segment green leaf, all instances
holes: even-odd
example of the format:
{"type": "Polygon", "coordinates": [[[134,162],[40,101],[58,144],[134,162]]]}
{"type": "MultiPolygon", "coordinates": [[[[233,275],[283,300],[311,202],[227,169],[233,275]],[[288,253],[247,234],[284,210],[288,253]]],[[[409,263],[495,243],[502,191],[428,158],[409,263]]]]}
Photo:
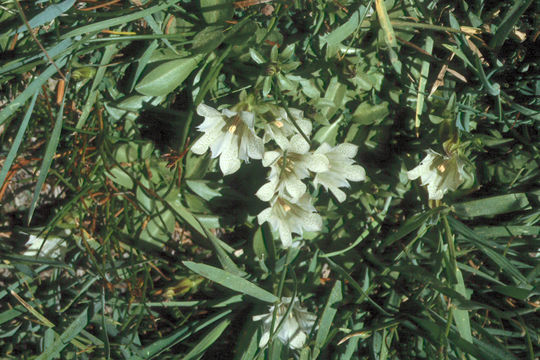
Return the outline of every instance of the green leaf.
{"type": "MultiPolygon", "coordinates": [[[[473,339],[471,332],[471,328],[469,316],[469,312],[467,310],[456,308],[454,311],[454,319],[459,332],[462,338],[472,343],[473,339]]],[[[455,290],[469,301],[466,290],[462,274],[460,270],[457,267],[455,270],[455,275],[457,280],[457,284],[455,286],[455,290]]]]}
{"type": "Polygon", "coordinates": [[[313,139],[320,144],[325,143],[325,142],[333,146],[336,144],[336,140],[340,124],[341,124],[345,116],[339,116],[339,118],[334,121],[331,125],[327,125],[320,128],[313,137],[313,139]]]}
{"type": "Polygon", "coordinates": [[[514,27],[518,21],[520,17],[527,9],[531,4],[533,0],[515,0],[513,6],[508,10],[503,19],[492,38],[489,45],[493,49],[497,49],[501,47],[514,27]]]}
{"type": "Polygon", "coordinates": [[[383,248],[388,246],[399,240],[420,227],[421,226],[426,223],[428,219],[438,211],[438,209],[433,209],[423,213],[417,214],[411,217],[395,232],[386,237],[382,244],[383,248]]]}
{"type": "Polygon", "coordinates": [[[208,26],[205,28],[194,37],[192,47],[192,51],[195,53],[209,53],[215,50],[225,39],[224,31],[222,26],[208,26]]]}
{"type": "Polygon", "coordinates": [[[149,142],[143,144],[134,142],[128,142],[119,144],[114,151],[114,156],[115,160],[119,163],[130,163],[139,161],[147,159],[151,155],[154,150],[153,143],[149,142]]]}
{"type": "MultiPolygon", "coordinates": [[[[48,80],[57,72],[57,68],[53,65],[50,65],[47,69],[40,74],[37,78],[30,83],[21,94],[17,96],[14,100],[9,102],[0,112],[0,125],[2,125],[10,116],[14,114],[16,110],[26,102],[30,97],[34,95],[41,90],[42,85],[48,80]]],[[[60,68],[65,65],[67,60],[66,57],[55,61],[57,67],[60,68]]]]}
{"type": "Polygon", "coordinates": [[[329,296],[327,301],[323,312],[321,318],[319,325],[319,329],[316,336],[315,343],[315,348],[322,349],[327,339],[330,329],[331,329],[333,320],[337,312],[339,306],[343,298],[342,293],[342,283],[338,280],[335,284],[329,296]]]}
{"type": "Polygon", "coordinates": [[[140,76],[144,70],[146,66],[150,60],[154,52],[158,48],[159,44],[158,40],[153,40],[148,46],[138,61],[136,70],[131,80],[129,88],[131,93],[132,92],[140,76]]]}
{"type": "Polygon", "coordinates": [[[321,37],[321,45],[327,44],[326,55],[327,59],[335,56],[339,48],[340,43],[352,34],[358,27],[360,23],[360,14],[361,10],[364,10],[362,15],[365,16],[366,8],[362,6],[361,8],[354,12],[348,20],[342,25],[337,28],[327,35],[321,37]]]}
{"type": "Polygon", "coordinates": [[[200,8],[204,19],[207,24],[211,24],[222,23],[232,18],[234,12],[232,0],[200,0],[200,8]]]}
{"type": "Polygon", "coordinates": [[[196,194],[205,200],[209,201],[214,198],[222,196],[220,192],[220,186],[214,182],[209,181],[205,180],[186,180],[187,186],[196,194]]]}
{"type": "Polygon", "coordinates": [[[456,214],[461,217],[468,217],[491,216],[530,209],[529,202],[526,195],[523,193],[517,193],[513,194],[508,194],[470,201],[452,205],[456,214]]]}
{"type": "Polygon", "coordinates": [[[77,317],[65,330],[59,337],[57,337],[50,347],[45,349],[45,351],[35,360],[48,360],[54,358],[55,354],[59,354],[69,343],[73,339],[87,326],[89,320],[88,307],[77,316],[77,317]]]}
{"type": "Polygon", "coordinates": [[[515,279],[516,282],[526,284],[528,283],[527,279],[521,273],[510,261],[493,249],[491,244],[462,223],[452,217],[448,217],[448,220],[453,230],[462,235],[479,249],[506,273],[510,276],[515,279]]]}
{"type": "MultiPolygon", "coordinates": [[[[45,152],[39,172],[39,174],[29,210],[27,220],[27,224],[30,224],[34,212],[37,204],[38,199],[47,176],[55,154],[60,138],[62,127],[63,126],[64,106],[66,97],[64,96],[60,107],[57,114],[55,123],[48,143],[45,152]]],[[[69,77],[65,84],[66,88],[69,84],[69,77]]]]}
{"type": "Polygon", "coordinates": [[[115,44],[106,47],[100,62],[100,66],[96,72],[93,80],[91,89],[89,94],[84,104],[81,115],[77,122],[76,129],[82,129],[93,108],[95,103],[98,98],[99,92],[99,88],[102,83],[104,77],[107,70],[107,65],[109,64],[113,57],[119,50],[115,44]]]}
{"type": "Polygon", "coordinates": [[[524,301],[528,299],[534,292],[532,286],[528,288],[524,288],[513,286],[502,285],[498,285],[493,287],[493,290],[506,296],[507,296],[524,301]]]}
{"type": "MultiPolygon", "coordinates": [[[[423,60],[420,75],[418,82],[417,99],[415,117],[415,128],[417,135],[420,127],[420,117],[423,111],[425,95],[425,90],[429,74],[430,66],[430,62],[426,60],[423,60]]],[[[432,36],[427,36],[425,42],[424,48],[427,53],[431,55],[433,48],[434,42],[432,36]]]]}
{"type": "Polygon", "coordinates": [[[235,291],[251,296],[262,301],[273,303],[279,300],[275,295],[238,276],[217,268],[208,265],[187,261],[183,261],[183,264],[191,270],[200,275],[223,286],[235,291]]]}
{"type": "Polygon", "coordinates": [[[384,102],[376,105],[372,105],[367,102],[364,102],[358,106],[352,116],[352,120],[362,125],[380,124],[386,117],[390,113],[389,108],[389,102],[384,102]]]}
{"type": "Polygon", "coordinates": [[[266,63],[266,59],[256,50],[252,48],[250,48],[249,51],[251,58],[258,64],[262,64],[266,63]]]}
{"type": "Polygon", "coordinates": [[[125,24],[132,21],[142,18],[146,16],[166,9],[170,7],[174,4],[180,2],[180,0],[168,0],[161,4],[139,11],[134,12],[127,15],[121,16],[116,16],[110,19],[99,22],[92,23],[88,25],[77,28],[63,35],[59,38],[64,39],[70,37],[74,37],[80,35],[96,32],[115,26],[125,24]]]}
{"type": "Polygon", "coordinates": [[[489,238],[514,237],[523,236],[540,236],[540,226],[516,225],[509,225],[507,226],[480,226],[473,229],[475,233],[482,237],[489,238]]]}
{"type": "Polygon", "coordinates": [[[34,106],[36,102],[39,91],[36,91],[32,99],[28,108],[21,124],[17,132],[15,139],[12,144],[8,154],[3,163],[2,168],[0,172],[0,188],[2,187],[10,169],[14,159],[16,158],[18,150],[21,144],[33,111],[34,106]]]}
{"type": "Polygon", "coordinates": [[[163,63],[154,68],[146,74],[135,88],[140,93],[144,95],[157,96],[167,95],[182,84],[187,77],[195,70],[198,64],[203,57],[202,55],[197,55],[197,56],[174,60],[163,63]]]}
{"type": "Polygon", "coordinates": [[[226,319],[219,324],[210,331],[198,344],[194,346],[190,352],[183,357],[184,360],[189,360],[193,359],[198,358],[203,355],[206,350],[216,341],[230,324],[232,320],[226,319]]]}
{"type": "Polygon", "coordinates": [[[325,93],[325,99],[329,106],[324,107],[321,112],[325,119],[331,119],[335,115],[338,110],[343,108],[348,100],[346,97],[347,90],[347,86],[340,82],[337,77],[333,77],[330,82],[325,93]]]}
{"type": "Polygon", "coordinates": [[[212,317],[204,321],[192,321],[181,327],[173,333],[165,338],[161,338],[143,349],[142,353],[145,357],[145,359],[149,359],[167,350],[176,344],[207,327],[227,315],[231,313],[230,309],[227,310],[212,317]]]}
{"type": "MultiPolygon", "coordinates": [[[[65,0],[59,3],[50,5],[37,15],[28,20],[28,24],[32,29],[50,22],[58,17],[71,8],[74,4],[76,0],[65,0]]],[[[22,33],[28,30],[26,25],[21,25],[15,33],[22,33]]]]}

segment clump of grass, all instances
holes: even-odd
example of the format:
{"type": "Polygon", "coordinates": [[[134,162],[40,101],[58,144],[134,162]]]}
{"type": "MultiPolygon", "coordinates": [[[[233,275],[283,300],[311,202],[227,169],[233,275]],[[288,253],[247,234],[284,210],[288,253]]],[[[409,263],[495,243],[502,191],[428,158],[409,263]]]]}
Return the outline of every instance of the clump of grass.
{"type": "Polygon", "coordinates": [[[455,3],[316,1],[283,2],[202,0],[198,1],[37,1],[0,0],[0,137],[0,257],[0,350],[7,359],[148,359],[153,358],[300,359],[538,359],[538,237],[540,230],[538,63],[536,57],[538,19],[532,1],[455,3]],[[233,134],[241,124],[255,135],[265,153],[280,152],[280,160],[272,165],[262,156],[247,156],[234,171],[223,171],[218,158],[189,149],[201,139],[201,103],[219,109],[227,126],[222,135],[233,134]],[[302,156],[312,156],[305,174],[289,181],[289,186],[304,184],[300,196],[291,196],[281,174],[267,199],[258,191],[273,175],[292,170],[302,156]],[[277,203],[287,216],[265,223],[257,215],[277,203]],[[338,186],[323,177],[325,156],[341,181],[338,186]],[[365,178],[344,175],[360,164],[365,171],[365,178]],[[294,136],[307,144],[304,153],[290,145],[294,136]],[[351,144],[346,156],[331,153],[342,144],[351,144]],[[288,224],[291,244],[278,236],[288,224]],[[316,210],[317,226],[306,224],[316,210]]]}

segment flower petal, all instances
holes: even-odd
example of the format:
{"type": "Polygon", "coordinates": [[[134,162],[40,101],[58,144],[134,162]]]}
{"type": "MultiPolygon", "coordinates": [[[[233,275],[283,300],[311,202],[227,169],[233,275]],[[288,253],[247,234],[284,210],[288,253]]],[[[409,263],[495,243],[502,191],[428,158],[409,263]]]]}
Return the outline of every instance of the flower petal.
{"type": "Polygon", "coordinates": [[[301,120],[297,120],[297,123],[304,134],[308,136],[311,134],[312,130],[312,123],[308,120],[303,119],[301,120]]]}
{"type": "Polygon", "coordinates": [[[329,162],[328,158],[324,155],[315,153],[315,154],[308,156],[305,157],[305,159],[307,166],[309,170],[316,173],[328,171],[329,167],[329,162]]]}
{"type": "Polygon", "coordinates": [[[344,143],[337,145],[334,149],[336,152],[348,158],[354,158],[356,155],[358,150],[358,146],[348,143],[344,143]]]}
{"type": "Polygon", "coordinates": [[[277,151],[268,151],[264,153],[262,164],[263,166],[268,167],[274,163],[281,155],[281,153],[277,151]]]}
{"type": "Polygon", "coordinates": [[[282,244],[284,248],[289,248],[292,244],[292,235],[289,227],[287,223],[281,223],[279,228],[278,230],[282,244]]]}
{"type": "Polygon", "coordinates": [[[262,159],[264,150],[263,140],[253,134],[249,134],[243,139],[246,141],[247,145],[247,152],[249,157],[253,159],[262,159]]]}
{"type": "Polygon", "coordinates": [[[261,337],[260,341],[259,342],[259,346],[260,348],[264,348],[267,344],[270,336],[269,331],[265,331],[261,337]]]}
{"type": "Polygon", "coordinates": [[[325,143],[322,143],[316,150],[314,153],[317,154],[325,154],[331,151],[332,149],[332,148],[329,144],[325,143]]]}
{"type": "Polygon", "coordinates": [[[257,215],[257,218],[260,225],[268,221],[271,215],[272,209],[271,207],[264,209],[262,212],[257,215]]]}
{"type": "Polygon", "coordinates": [[[285,182],[285,187],[287,191],[288,191],[292,198],[291,202],[295,202],[306,192],[307,188],[307,186],[301,181],[295,178],[289,180],[285,182]]]}
{"type": "Polygon", "coordinates": [[[198,105],[197,110],[197,114],[204,117],[217,117],[221,118],[222,114],[217,110],[211,107],[201,103],[201,104],[198,105]]]}
{"type": "Polygon", "coordinates": [[[343,191],[336,187],[331,187],[330,190],[332,193],[340,203],[344,201],[346,199],[346,195],[343,191]]]}
{"type": "Polygon", "coordinates": [[[198,155],[201,155],[205,153],[208,149],[216,140],[219,136],[221,131],[217,130],[215,131],[210,131],[205,133],[191,146],[190,150],[194,153],[198,155]]]}
{"type": "Polygon", "coordinates": [[[222,111],[224,116],[229,117],[227,118],[232,118],[236,116],[239,113],[230,110],[228,109],[223,109],[222,111]]]}
{"type": "Polygon", "coordinates": [[[240,116],[242,120],[250,129],[254,129],[255,116],[253,113],[245,111],[240,112],[240,116]]]}
{"type": "Polygon", "coordinates": [[[347,179],[351,181],[364,181],[366,178],[366,174],[365,170],[362,166],[358,165],[351,165],[346,168],[345,174],[344,174],[347,179]]]}
{"type": "Polygon", "coordinates": [[[272,181],[265,184],[257,191],[255,195],[261,200],[264,201],[270,201],[274,195],[276,190],[277,183],[274,181],[272,181]]]}
{"type": "Polygon", "coordinates": [[[322,220],[321,216],[317,213],[309,213],[304,217],[304,221],[303,226],[305,230],[310,231],[320,231],[322,228],[322,220]]]}
{"type": "Polygon", "coordinates": [[[225,142],[223,150],[220,156],[219,162],[220,168],[225,176],[234,173],[240,168],[241,162],[238,157],[238,147],[232,142],[225,142]]]}
{"type": "Polygon", "coordinates": [[[291,138],[289,143],[288,150],[294,153],[302,154],[306,154],[309,150],[309,144],[300,134],[296,134],[291,138]]]}
{"type": "Polygon", "coordinates": [[[289,342],[289,346],[293,349],[297,350],[303,347],[306,341],[307,337],[307,335],[302,331],[298,330],[295,334],[290,340],[289,342]]]}

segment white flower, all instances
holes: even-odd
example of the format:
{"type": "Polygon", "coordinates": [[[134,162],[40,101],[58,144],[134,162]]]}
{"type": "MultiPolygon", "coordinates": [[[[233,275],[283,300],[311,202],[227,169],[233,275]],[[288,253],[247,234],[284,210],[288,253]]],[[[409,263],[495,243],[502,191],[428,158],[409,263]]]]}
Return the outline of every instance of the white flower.
{"type": "MultiPolygon", "coordinates": [[[[298,131],[288,116],[286,110],[280,107],[278,108],[272,107],[271,110],[272,114],[276,117],[274,121],[270,122],[265,125],[265,134],[263,139],[265,143],[273,139],[279,147],[285,150],[287,146],[289,137],[294,134],[298,134],[298,131]]],[[[312,130],[312,123],[308,120],[304,119],[302,111],[294,108],[289,108],[289,112],[306,137],[310,135],[312,130]]]]}
{"type": "Polygon", "coordinates": [[[286,249],[292,245],[292,233],[302,235],[303,230],[310,231],[319,231],[322,227],[322,219],[320,215],[316,213],[309,194],[306,193],[300,197],[296,203],[291,202],[285,198],[275,196],[269,208],[267,208],[257,215],[259,224],[263,224],[264,222],[268,221],[273,229],[279,233],[283,245],[286,249]]]}
{"type": "Polygon", "coordinates": [[[316,155],[324,155],[328,160],[328,168],[326,171],[317,173],[314,179],[314,186],[320,184],[327,190],[332,192],[339,202],[343,202],[346,198],[346,194],[338,188],[350,186],[348,181],[361,181],[365,180],[366,176],[364,168],[359,165],[355,165],[353,159],[358,150],[357,146],[349,143],[345,143],[332,147],[324,142],[315,152],[316,155]]]}
{"type": "Polygon", "coordinates": [[[309,176],[309,171],[318,172],[326,170],[328,163],[326,157],[320,155],[316,155],[309,152],[309,145],[301,135],[297,134],[284,144],[284,149],[265,152],[263,159],[263,166],[270,166],[271,170],[268,178],[269,182],[264,185],[257,191],[256,195],[263,201],[270,201],[276,192],[281,196],[285,196],[289,198],[291,202],[296,202],[306,191],[307,187],[301,180],[309,176]]]}
{"type": "MultiPolygon", "coordinates": [[[[291,311],[284,320],[283,319],[291,303],[291,298],[283,297],[277,306],[277,310],[273,331],[275,331],[282,320],[284,321],[277,334],[278,339],[284,344],[295,350],[302,348],[306,342],[307,336],[311,330],[316,320],[316,316],[308,311],[300,305],[296,298],[293,301],[291,311]]],[[[269,307],[269,313],[260,315],[253,316],[253,321],[263,321],[263,334],[258,345],[262,348],[266,346],[270,337],[270,330],[275,306],[269,307]]]]}
{"type": "Polygon", "coordinates": [[[420,177],[422,186],[427,185],[428,195],[429,199],[434,200],[440,200],[448,190],[455,191],[464,181],[464,163],[460,160],[458,155],[448,156],[444,156],[432,150],[428,150],[427,155],[418,166],[411,170],[407,174],[409,179],[414,180],[420,177]]]}
{"type": "Polygon", "coordinates": [[[252,113],[243,111],[239,113],[226,109],[221,112],[201,103],[197,108],[197,114],[206,118],[198,127],[198,130],[205,133],[192,145],[191,149],[194,153],[199,155],[204,154],[210,147],[212,154],[212,159],[220,156],[219,163],[220,168],[224,175],[232,174],[238,170],[242,160],[248,162],[249,158],[256,159],[262,159],[263,151],[263,144],[262,139],[255,134],[254,127],[254,114],[252,113]]]}
{"type": "Polygon", "coordinates": [[[37,256],[45,258],[52,259],[56,260],[61,258],[66,253],[67,249],[67,244],[65,243],[65,239],[58,237],[52,236],[47,238],[47,239],[33,235],[30,235],[28,240],[25,245],[29,247],[23,254],[26,256],[37,256]]]}

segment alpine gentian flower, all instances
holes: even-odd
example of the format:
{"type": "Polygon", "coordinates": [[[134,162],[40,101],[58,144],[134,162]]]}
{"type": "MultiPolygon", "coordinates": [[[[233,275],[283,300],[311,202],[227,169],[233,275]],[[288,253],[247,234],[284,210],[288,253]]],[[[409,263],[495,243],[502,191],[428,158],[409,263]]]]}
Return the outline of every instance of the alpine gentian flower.
{"type": "Polygon", "coordinates": [[[289,198],[291,202],[296,202],[306,191],[307,187],[301,180],[309,176],[309,171],[318,172],[326,170],[328,165],[328,161],[325,156],[313,154],[309,152],[309,145],[301,135],[297,134],[284,144],[285,149],[265,152],[263,159],[263,166],[270,166],[271,170],[268,178],[269,182],[261,187],[256,194],[262,201],[269,201],[277,191],[278,196],[284,196],[289,198]]]}
{"type": "Polygon", "coordinates": [[[414,180],[420,177],[422,186],[427,186],[429,200],[440,200],[448,190],[455,191],[464,181],[464,163],[460,160],[458,155],[448,156],[444,156],[432,150],[428,150],[427,155],[418,166],[411,170],[407,174],[409,179],[414,180]]]}
{"type": "Polygon", "coordinates": [[[315,209],[311,202],[312,200],[310,195],[306,193],[300,197],[296,203],[294,203],[284,198],[276,196],[272,199],[270,207],[262,211],[258,216],[258,221],[260,225],[268,220],[273,230],[278,231],[283,245],[286,249],[292,245],[292,233],[302,235],[303,230],[310,231],[319,231],[322,227],[322,219],[320,215],[315,212],[315,209]]]}
{"type": "MultiPolygon", "coordinates": [[[[300,305],[296,298],[294,299],[291,310],[285,319],[277,334],[278,339],[284,344],[295,350],[302,348],[306,342],[307,336],[315,323],[316,316],[308,311],[300,305]]],[[[277,312],[273,330],[274,332],[283,319],[291,302],[292,298],[283,297],[279,305],[271,306],[267,314],[258,315],[253,317],[253,321],[263,321],[263,334],[258,345],[262,348],[266,346],[270,337],[270,330],[275,306],[277,306],[277,312]]]]}
{"type": "Polygon", "coordinates": [[[364,168],[359,165],[355,165],[353,159],[358,150],[357,146],[349,143],[345,143],[332,147],[325,142],[313,153],[316,155],[324,155],[328,160],[328,166],[326,171],[317,173],[314,179],[314,186],[320,184],[327,190],[332,192],[339,202],[343,202],[346,198],[346,194],[338,188],[350,186],[348,181],[365,181],[366,175],[364,168]]]}
{"type": "Polygon", "coordinates": [[[210,147],[212,154],[212,158],[220,157],[219,162],[220,168],[224,175],[232,174],[238,170],[242,161],[248,162],[249,158],[256,159],[262,159],[263,151],[263,144],[262,139],[255,134],[254,123],[254,114],[246,111],[236,112],[226,109],[221,112],[201,103],[197,108],[197,114],[205,118],[203,122],[198,126],[198,130],[205,133],[192,145],[191,149],[194,153],[199,155],[204,154],[210,147]]]}

